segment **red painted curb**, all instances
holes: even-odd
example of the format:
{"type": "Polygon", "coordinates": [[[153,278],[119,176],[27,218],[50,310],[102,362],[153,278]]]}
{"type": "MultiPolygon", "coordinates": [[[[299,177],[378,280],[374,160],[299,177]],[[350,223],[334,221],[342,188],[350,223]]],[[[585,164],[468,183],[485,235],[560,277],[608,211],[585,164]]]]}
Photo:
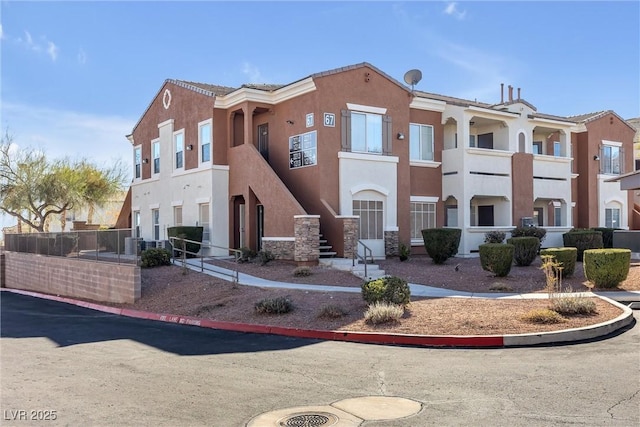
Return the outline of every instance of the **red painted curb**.
{"type": "Polygon", "coordinates": [[[153,313],[130,309],[122,309],[74,299],[30,291],[2,288],[3,291],[66,303],[94,310],[127,317],[181,324],[221,330],[248,333],[270,334],[300,338],[364,343],[375,344],[404,345],[430,347],[442,347],[487,348],[504,347],[504,337],[495,335],[483,336],[437,336],[377,333],[373,332],[360,332],[313,330],[263,325],[210,320],[178,315],[153,313]]]}

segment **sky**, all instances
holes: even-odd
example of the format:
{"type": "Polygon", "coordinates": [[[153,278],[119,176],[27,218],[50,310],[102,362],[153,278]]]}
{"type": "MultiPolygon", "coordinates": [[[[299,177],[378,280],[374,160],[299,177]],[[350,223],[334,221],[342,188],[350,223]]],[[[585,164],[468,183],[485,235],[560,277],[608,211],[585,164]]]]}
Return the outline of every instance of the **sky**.
{"type": "Polygon", "coordinates": [[[402,83],[405,71],[420,69],[423,77],[415,89],[494,104],[500,101],[500,83],[521,89],[521,96],[543,113],[568,116],[611,109],[625,119],[640,117],[640,2],[634,1],[390,1],[231,1],[99,1],[0,1],[0,121],[3,136],[7,132],[19,147],[43,150],[50,158],[82,157],[106,166],[118,160],[132,164],[132,148],[127,136],[167,78],[238,87],[246,83],[290,83],[322,71],[368,62],[402,83]]]}

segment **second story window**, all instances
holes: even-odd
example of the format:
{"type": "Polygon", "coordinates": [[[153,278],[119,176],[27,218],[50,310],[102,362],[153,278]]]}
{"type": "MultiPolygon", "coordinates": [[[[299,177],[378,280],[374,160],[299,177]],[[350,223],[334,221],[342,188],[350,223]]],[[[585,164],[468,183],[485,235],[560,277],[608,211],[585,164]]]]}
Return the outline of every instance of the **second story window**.
{"type": "Polygon", "coordinates": [[[141,178],[141,166],[142,162],[141,147],[135,147],[134,152],[134,165],[135,167],[134,176],[137,180],[141,178]]]}
{"type": "Polygon", "coordinates": [[[352,112],[351,117],[351,151],[356,152],[361,152],[378,154],[382,154],[382,115],[369,113],[352,112]]]}
{"type": "Polygon", "coordinates": [[[601,154],[600,158],[601,164],[601,173],[606,174],[610,174],[617,175],[622,173],[622,151],[621,147],[617,146],[608,145],[604,145],[601,149],[601,154]]]}
{"type": "Polygon", "coordinates": [[[410,160],[419,160],[434,161],[434,156],[433,127],[428,125],[410,124],[410,160]]]}
{"type": "Polygon", "coordinates": [[[152,144],[153,164],[153,174],[159,174],[160,172],[160,142],[155,140],[152,144]]]}
{"type": "Polygon", "coordinates": [[[201,152],[200,154],[201,162],[203,163],[211,161],[211,149],[212,131],[212,127],[210,119],[209,121],[199,124],[199,144],[201,152]]]}
{"type": "Polygon", "coordinates": [[[184,169],[184,133],[181,131],[174,134],[174,146],[175,160],[174,169],[184,169]]]}

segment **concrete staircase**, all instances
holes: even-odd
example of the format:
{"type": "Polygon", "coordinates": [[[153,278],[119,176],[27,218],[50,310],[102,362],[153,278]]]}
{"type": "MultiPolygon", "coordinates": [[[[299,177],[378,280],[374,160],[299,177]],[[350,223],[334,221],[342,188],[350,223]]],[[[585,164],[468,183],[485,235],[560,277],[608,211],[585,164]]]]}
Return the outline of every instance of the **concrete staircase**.
{"type": "Polygon", "coordinates": [[[366,278],[365,275],[365,267],[363,263],[357,263],[354,265],[352,259],[338,258],[321,258],[319,261],[320,265],[324,265],[338,270],[347,271],[364,280],[373,280],[385,276],[385,271],[380,269],[378,265],[370,263],[368,263],[366,267],[367,271],[366,278]]]}
{"type": "Polygon", "coordinates": [[[337,253],[334,251],[332,251],[332,245],[329,245],[327,240],[323,238],[323,234],[320,234],[319,258],[322,259],[332,258],[336,256],[337,253]]]}

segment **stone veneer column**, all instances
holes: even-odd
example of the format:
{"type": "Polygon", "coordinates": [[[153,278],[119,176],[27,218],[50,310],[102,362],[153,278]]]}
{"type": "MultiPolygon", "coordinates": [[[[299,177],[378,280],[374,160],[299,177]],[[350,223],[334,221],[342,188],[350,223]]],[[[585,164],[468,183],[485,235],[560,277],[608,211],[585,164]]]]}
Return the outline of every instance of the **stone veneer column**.
{"type": "Polygon", "coordinates": [[[355,217],[342,217],[343,225],[343,234],[344,242],[343,257],[349,259],[353,259],[357,253],[357,245],[359,234],[359,217],[355,216],[355,217]]]}
{"type": "Polygon", "coordinates": [[[312,265],[318,263],[319,255],[320,219],[320,215],[294,215],[294,236],[295,240],[294,259],[297,263],[312,265]]]}
{"type": "Polygon", "coordinates": [[[399,231],[384,231],[385,249],[385,256],[397,256],[399,253],[399,231]]]}

